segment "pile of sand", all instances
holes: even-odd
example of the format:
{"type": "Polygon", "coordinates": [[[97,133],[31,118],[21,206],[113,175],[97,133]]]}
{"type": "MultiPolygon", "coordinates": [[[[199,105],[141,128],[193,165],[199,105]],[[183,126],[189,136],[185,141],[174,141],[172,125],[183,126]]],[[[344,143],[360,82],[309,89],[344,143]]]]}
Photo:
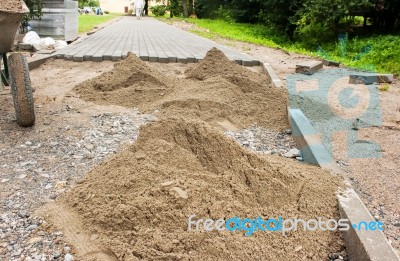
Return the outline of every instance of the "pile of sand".
{"type": "Polygon", "coordinates": [[[203,122],[178,119],[168,119],[142,127],[139,138],[136,143],[91,171],[84,180],[58,201],[48,213],[49,219],[58,229],[62,229],[70,243],[76,246],[80,260],[158,260],[277,260],[325,260],[331,251],[340,251],[343,243],[338,232],[321,231],[307,232],[302,231],[292,232],[285,237],[278,232],[257,232],[247,238],[243,232],[199,232],[187,231],[187,220],[190,215],[195,214],[197,219],[204,218],[220,219],[238,216],[242,218],[269,217],[300,218],[307,219],[319,217],[339,218],[335,191],[339,183],[335,178],[318,168],[275,156],[261,156],[243,149],[235,142],[225,137],[223,133],[203,122]]]}
{"type": "Polygon", "coordinates": [[[1,0],[0,3],[0,10],[3,11],[13,12],[14,11],[21,11],[22,9],[22,7],[21,0],[1,0]]]}
{"type": "Polygon", "coordinates": [[[256,73],[249,70],[228,59],[225,54],[216,48],[212,48],[207,54],[203,60],[199,63],[192,67],[189,67],[185,72],[188,78],[203,80],[218,76],[222,77],[231,83],[238,86],[244,92],[249,92],[256,91],[260,88],[270,88],[269,79],[265,74],[256,73]]]}
{"type": "Polygon", "coordinates": [[[269,128],[280,130],[288,127],[287,112],[286,106],[287,102],[287,94],[285,90],[273,88],[265,75],[253,72],[230,61],[220,50],[212,49],[202,61],[186,72],[187,78],[183,79],[171,76],[167,76],[151,68],[132,54],[113,70],[95,79],[87,81],[77,86],[75,90],[85,100],[105,105],[119,105],[129,107],[136,107],[147,114],[157,111],[160,118],[181,117],[192,119],[199,119],[226,128],[242,128],[254,124],[269,128]]]}

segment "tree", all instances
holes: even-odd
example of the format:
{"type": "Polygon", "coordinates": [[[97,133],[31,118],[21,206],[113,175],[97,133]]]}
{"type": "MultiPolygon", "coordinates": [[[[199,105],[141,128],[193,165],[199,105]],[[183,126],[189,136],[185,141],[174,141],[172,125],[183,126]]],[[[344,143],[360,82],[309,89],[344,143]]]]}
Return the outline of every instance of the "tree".
{"type": "Polygon", "coordinates": [[[29,13],[25,15],[24,16],[21,23],[21,33],[23,33],[27,31],[28,22],[33,19],[40,19],[42,16],[43,15],[42,10],[43,5],[42,0],[24,0],[25,3],[29,9],[29,13]]]}
{"type": "Polygon", "coordinates": [[[336,34],[338,34],[341,28],[339,26],[341,19],[349,15],[353,10],[357,10],[364,9],[371,6],[370,0],[338,0],[334,1],[330,0],[305,0],[301,9],[297,13],[298,20],[297,25],[300,26],[309,24],[326,26],[332,30],[336,34]]]}
{"type": "Polygon", "coordinates": [[[99,0],[78,0],[78,4],[79,8],[82,8],[86,6],[93,7],[101,6],[100,5],[100,4],[99,0]]]}
{"type": "Polygon", "coordinates": [[[189,15],[193,15],[194,13],[194,0],[189,0],[189,8],[188,6],[189,15]]]}
{"type": "Polygon", "coordinates": [[[189,17],[189,13],[188,8],[187,0],[182,0],[182,5],[183,13],[184,17],[189,17]]]}
{"type": "Polygon", "coordinates": [[[144,13],[147,17],[149,8],[148,0],[145,0],[144,11],[144,13]]]}

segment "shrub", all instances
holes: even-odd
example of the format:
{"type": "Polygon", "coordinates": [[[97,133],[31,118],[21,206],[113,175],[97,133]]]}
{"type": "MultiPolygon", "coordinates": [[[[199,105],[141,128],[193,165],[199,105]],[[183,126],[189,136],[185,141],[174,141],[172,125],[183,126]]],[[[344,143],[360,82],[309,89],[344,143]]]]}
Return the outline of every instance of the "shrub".
{"type": "Polygon", "coordinates": [[[104,10],[104,14],[109,14],[110,12],[106,10],[105,12],[104,10]]]}
{"type": "Polygon", "coordinates": [[[154,6],[150,7],[150,9],[155,16],[157,17],[161,17],[165,15],[167,10],[167,6],[165,5],[156,5],[158,6],[154,6]]]}

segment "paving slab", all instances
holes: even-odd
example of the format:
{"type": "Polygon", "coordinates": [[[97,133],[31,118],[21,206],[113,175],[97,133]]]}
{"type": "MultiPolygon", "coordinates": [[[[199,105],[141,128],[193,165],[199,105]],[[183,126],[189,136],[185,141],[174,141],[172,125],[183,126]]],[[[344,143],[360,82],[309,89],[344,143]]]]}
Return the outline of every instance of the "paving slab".
{"type": "Polygon", "coordinates": [[[367,84],[367,85],[375,83],[392,83],[394,78],[393,74],[382,74],[366,73],[358,72],[360,73],[355,73],[350,75],[349,83],[352,84],[367,84]]]}
{"type": "Polygon", "coordinates": [[[323,68],[323,63],[319,61],[307,61],[296,65],[296,73],[300,73],[304,74],[311,75],[319,70],[323,68]]]}
{"type": "Polygon", "coordinates": [[[246,54],[237,52],[225,46],[216,43],[212,41],[182,30],[159,21],[153,18],[147,17],[139,20],[133,17],[124,17],[118,21],[96,32],[77,43],[55,53],[55,56],[60,59],[66,59],[78,62],[87,61],[119,60],[126,57],[128,52],[132,52],[144,61],[159,62],[169,62],[192,63],[202,60],[211,48],[216,47],[226,54],[228,58],[236,62],[245,66],[255,66],[260,64],[260,61],[246,54]]]}

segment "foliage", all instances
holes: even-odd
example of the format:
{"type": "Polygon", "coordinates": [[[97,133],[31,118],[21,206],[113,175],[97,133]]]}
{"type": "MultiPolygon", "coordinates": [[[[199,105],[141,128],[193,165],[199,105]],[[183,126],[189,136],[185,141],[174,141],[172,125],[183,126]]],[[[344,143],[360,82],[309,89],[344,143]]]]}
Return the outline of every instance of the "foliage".
{"type": "Polygon", "coordinates": [[[22,27],[21,25],[22,32],[25,32],[29,21],[33,19],[40,19],[42,16],[43,15],[42,10],[43,5],[42,0],[24,0],[25,3],[29,9],[29,13],[25,15],[24,16],[21,23],[22,27]]]}
{"type": "Polygon", "coordinates": [[[222,0],[208,1],[210,0],[195,0],[194,10],[198,18],[218,18],[216,17],[222,18],[220,15],[219,17],[217,11],[221,8],[228,11],[230,10],[224,6],[224,1],[222,0]]]}
{"type": "Polygon", "coordinates": [[[87,6],[90,7],[95,7],[100,6],[100,4],[99,0],[78,0],[78,4],[79,8],[82,8],[87,6]]]}
{"type": "Polygon", "coordinates": [[[234,23],[221,20],[199,19],[189,19],[188,21],[208,30],[213,33],[217,34],[224,37],[245,42],[254,43],[272,47],[278,47],[288,41],[288,39],[283,33],[283,35],[272,27],[261,25],[251,25],[243,23],[234,23]]]}
{"type": "MultiPolygon", "coordinates": [[[[291,41],[287,36],[272,26],[246,24],[242,23],[234,23],[221,20],[201,19],[188,19],[186,20],[206,30],[195,30],[192,32],[205,37],[212,38],[218,36],[240,41],[278,48],[314,56],[321,56],[328,59],[341,62],[348,66],[363,69],[374,70],[381,72],[400,74],[400,63],[397,61],[400,56],[400,48],[397,46],[400,41],[400,34],[388,35],[377,35],[365,37],[355,37],[348,39],[345,34],[340,42],[331,32],[327,35],[322,35],[306,38],[300,38],[295,42],[291,41]]],[[[320,34],[326,32],[321,24],[318,30],[311,26],[309,36],[313,33],[320,34]]]]}
{"type": "Polygon", "coordinates": [[[169,1],[168,10],[170,11],[171,17],[176,16],[181,16],[183,12],[180,1],[178,0],[171,0],[169,1]]]}
{"type": "Polygon", "coordinates": [[[158,6],[154,6],[150,7],[150,9],[155,16],[157,17],[161,17],[165,15],[167,11],[167,6],[165,5],[156,5],[158,6]]]}
{"type": "MultiPolygon", "coordinates": [[[[325,30],[331,30],[335,35],[341,32],[350,32],[353,25],[360,24],[360,17],[369,17],[374,28],[389,30],[400,28],[400,0],[338,0],[334,1],[330,0],[197,0],[195,6],[195,12],[199,18],[217,18],[232,21],[257,24],[272,25],[286,32],[289,37],[292,37],[305,27],[316,26],[325,30]],[[358,17],[357,21],[354,17],[358,17]]],[[[304,30],[309,32],[311,27],[304,30]]]]}
{"type": "MultiPolygon", "coordinates": [[[[369,0],[338,0],[334,1],[330,0],[305,0],[302,7],[296,12],[295,18],[298,18],[292,20],[298,27],[310,25],[319,25],[324,26],[331,29],[335,34],[339,33],[342,28],[339,27],[341,19],[347,15],[352,11],[361,10],[367,9],[372,6],[369,0]]],[[[348,30],[345,28],[345,32],[348,30]]]]}

